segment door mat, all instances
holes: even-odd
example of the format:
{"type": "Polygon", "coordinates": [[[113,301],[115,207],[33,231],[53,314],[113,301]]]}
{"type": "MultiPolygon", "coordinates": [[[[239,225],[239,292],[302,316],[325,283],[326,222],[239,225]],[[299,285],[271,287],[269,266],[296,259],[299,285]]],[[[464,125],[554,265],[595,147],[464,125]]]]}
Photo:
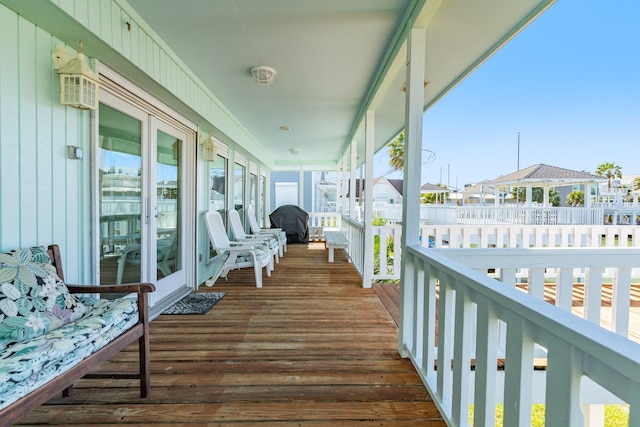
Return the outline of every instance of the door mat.
{"type": "Polygon", "coordinates": [[[162,312],[162,314],[205,314],[218,302],[227,294],[224,292],[205,292],[203,293],[190,293],[182,299],[162,312]]]}

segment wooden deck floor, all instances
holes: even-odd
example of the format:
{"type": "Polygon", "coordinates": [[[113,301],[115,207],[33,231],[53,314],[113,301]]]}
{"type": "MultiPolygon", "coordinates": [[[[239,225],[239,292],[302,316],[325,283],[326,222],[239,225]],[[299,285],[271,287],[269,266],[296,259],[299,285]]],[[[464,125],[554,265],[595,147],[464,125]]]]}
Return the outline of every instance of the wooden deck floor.
{"type": "MultiPolygon", "coordinates": [[[[25,424],[102,426],[119,424],[150,425],[231,426],[254,425],[267,426],[338,426],[367,425],[390,426],[441,426],[445,424],[408,359],[401,359],[397,351],[397,326],[374,291],[361,288],[359,276],[342,251],[336,252],[336,262],[329,265],[324,245],[315,243],[308,245],[289,245],[289,250],[270,278],[265,277],[263,289],[255,288],[250,270],[232,271],[227,282],[220,278],[213,288],[201,287],[200,291],[227,291],[227,296],[205,315],[160,316],[151,323],[152,388],[150,398],[140,399],[135,380],[82,380],[77,382],[74,397],[54,399],[33,412],[21,421],[25,424]]],[[[120,368],[135,370],[135,346],[105,365],[105,371],[120,368]]]]}

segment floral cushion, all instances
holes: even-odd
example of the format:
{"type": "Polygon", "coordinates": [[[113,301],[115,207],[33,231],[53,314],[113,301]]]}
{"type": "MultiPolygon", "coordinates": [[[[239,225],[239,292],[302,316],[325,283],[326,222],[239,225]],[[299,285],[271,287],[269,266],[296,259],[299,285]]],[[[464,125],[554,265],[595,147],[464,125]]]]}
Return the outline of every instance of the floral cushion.
{"type": "Polygon", "coordinates": [[[45,334],[82,317],[86,311],[86,307],[73,296],[69,292],[63,281],[57,276],[55,268],[51,263],[47,250],[43,247],[34,247],[23,249],[0,253],[0,352],[10,343],[24,341],[45,334]]]}
{"type": "Polygon", "coordinates": [[[114,300],[87,298],[79,298],[84,306],[90,309],[84,317],[72,323],[67,324],[30,340],[13,344],[0,352],[0,409],[5,407],[68,370],[107,344],[137,323],[138,317],[137,296],[132,294],[114,300]]]}
{"type": "MultiPolygon", "coordinates": [[[[253,260],[250,253],[246,252],[247,253],[238,253],[236,258],[234,264],[239,267],[243,267],[247,264],[252,264],[253,260]]],[[[267,246],[261,244],[253,245],[253,250],[259,260],[269,255],[267,250],[267,246]]],[[[225,252],[223,256],[223,260],[225,261],[229,258],[230,254],[229,252],[225,252]]]]}

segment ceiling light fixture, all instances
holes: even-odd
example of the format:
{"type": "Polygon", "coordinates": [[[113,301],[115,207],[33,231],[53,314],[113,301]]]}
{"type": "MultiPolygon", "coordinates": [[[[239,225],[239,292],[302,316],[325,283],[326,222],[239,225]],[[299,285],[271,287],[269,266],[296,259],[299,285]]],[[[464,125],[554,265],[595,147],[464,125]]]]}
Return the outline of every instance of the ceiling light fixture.
{"type": "Polygon", "coordinates": [[[291,148],[289,151],[292,153],[290,154],[297,155],[300,151],[300,149],[296,148],[291,148]]]}
{"type": "Polygon", "coordinates": [[[280,130],[285,131],[290,131],[291,129],[291,127],[286,125],[283,125],[279,127],[280,130]]]}
{"type": "Polygon", "coordinates": [[[263,85],[271,85],[276,76],[276,72],[273,68],[263,65],[252,67],[251,72],[253,78],[258,84],[263,85]]]}

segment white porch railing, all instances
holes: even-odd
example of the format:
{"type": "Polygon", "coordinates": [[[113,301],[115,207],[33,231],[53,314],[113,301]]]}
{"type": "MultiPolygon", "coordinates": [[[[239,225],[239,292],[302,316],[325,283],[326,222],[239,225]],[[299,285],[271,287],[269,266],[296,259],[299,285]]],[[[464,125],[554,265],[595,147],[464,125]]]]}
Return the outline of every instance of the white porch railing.
{"type": "MultiPolygon", "coordinates": [[[[495,403],[504,402],[504,426],[522,426],[531,424],[531,405],[537,402],[546,403],[546,424],[556,426],[583,426],[581,403],[598,403],[589,387],[595,383],[630,405],[630,425],[640,425],[640,345],[567,312],[566,306],[571,287],[562,287],[558,300],[564,310],[488,277],[451,258],[464,259],[465,263],[485,271],[488,266],[512,270],[516,264],[533,270],[532,294],[541,295],[540,271],[546,267],[556,268],[560,272],[558,281],[569,286],[574,268],[589,267],[595,272],[590,276],[592,292],[597,295],[599,270],[605,266],[618,268],[616,304],[628,306],[627,287],[631,267],[640,257],[639,249],[454,249],[430,250],[417,246],[408,248],[404,262],[406,274],[401,289],[401,324],[399,351],[411,359],[449,425],[467,425],[470,403],[475,405],[474,426],[494,426],[495,403]],[[546,371],[533,371],[536,345],[547,351],[546,371]],[[503,332],[505,368],[502,372],[496,369],[501,338],[503,332]],[[475,370],[469,369],[473,359],[475,370]]],[[[595,307],[596,296],[587,303],[595,307]]],[[[625,320],[615,319],[616,324],[622,325],[625,320]]]]}
{"type": "Polygon", "coordinates": [[[320,240],[324,238],[323,231],[325,227],[338,228],[345,234],[349,241],[349,248],[347,251],[352,262],[362,276],[364,269],[364,225],[360,222],[352,219],[340,213],[332,212],[313,212],[309,214],[309,236],[310,240],[320,240]]]}
{"type": "MultiPolygon", "coordinates": [[[[422,225],[420,231],[422,246],[458,248],[504,248],[559,247],[565,248],[576,247],[640,247],[640,227],[618,226],[536,226],[514,225],[422,225]]],[[[373,280],[400,279],[401,251],[400,247],[402,227],[397,225],[392,226],[373,226],[374,239],[380,240],[380,250],[375,253],[373,280]]]]}
{"type": "Polygon", "coordinates": [[[546,207],[502,206],[457,206],[435,205],[421,205],[426,207],[425,211],[421,209],[421,220],[434,224],[512,224],[535,225],[600,225],[604,223],[604,208],[546,207]]]}
{"type": "Polygon", "coordinates": [[[309,215],[308,226],[309,224],[309,240],[319,240],[323,238],[323,231],[324,227],[330,227],[341,228],[342,215],[340,213],[332,212],[311,212],[309,215]]]}
{"type": "Polygon", "coordinates": [[[361,222],[353,220],[347,216],[342,216],[342,225],[341,230],[347,237],[349,241],[349,256],[352,262],[360,274],[363,275],[364,271],[364,226],[361,222]]]}

